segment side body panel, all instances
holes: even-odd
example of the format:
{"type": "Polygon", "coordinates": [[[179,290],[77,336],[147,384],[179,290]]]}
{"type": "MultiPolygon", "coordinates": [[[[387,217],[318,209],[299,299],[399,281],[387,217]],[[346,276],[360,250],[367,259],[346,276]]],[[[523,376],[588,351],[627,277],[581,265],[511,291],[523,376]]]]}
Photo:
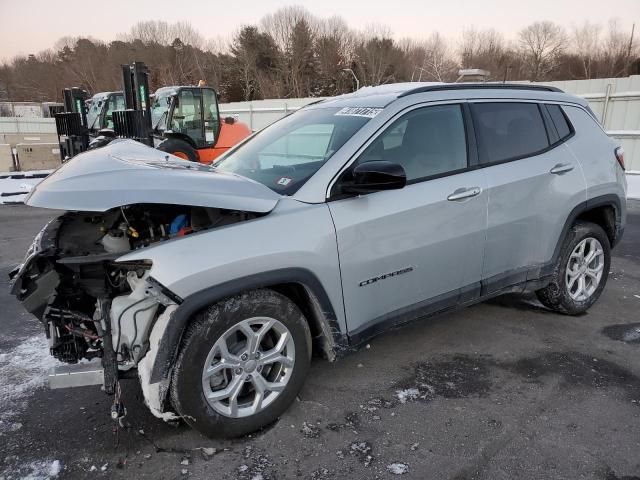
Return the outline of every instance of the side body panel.
{"type": "Polygon", "coordinates": [[[488,286],[486,294],[527,280],[527,270],[550,262],[566,219],[573,208],[586,200],[586,187],[580,164],[573,158],[566,145],[560,145],[555,148],[539,155],[484,168],[487,175],[489,201],[487,239],[485,251],[484,277],[488,286]],[[573,170],[560,174],[551,174],[550,170],[557,164],[573,163],[573,170]]]}
{"type": "Polygon", "coordinates": [[[620,220],[623,227],[626,221],[626,207],[625,203],[627,186],[624,172],[617,163],[614,155],[614,151],[618,144],[608,136],[590,115],[584,110],[578,107],[564,105],[564,110],[576,130],[574,137],[568,140],[567,145],[577,161],[582,165],[587,185],[587,200],[612,194],[619,197],[621,207],[620,220]]]}
{"type": "Polygon", "coordinates": [[[453,304],[459,299],[461,287],[480,282],[485,234],[487,197],[484,191],[484,172],[476,170],[413,184],[399,190],[382,192],[330,202],[329,206],[336,226],[341,267],[346,314],[350,333],[357,333],[375,325],[411,312],[416,318],[421,315],[421,308],[441,298],[453,304]],[[448,201],[447,197],[461,187],[482,189],[481,195],[461,201],[448,201]]]}
{"type": "Polygon", "coordinates": [[[289,198],[283,198],[269,215],[252,220],[154,245],[141,251],[129,253],[118,260],[148,259],[154,262],[149,275],[180,297],[185,298],[211,287],[261,273],[285,269],[303,269],[313,273],[323,287],[335,312],[337,322],[342,332],[346,333],[335,232],[327,205],[307,205],[289,198]]]}

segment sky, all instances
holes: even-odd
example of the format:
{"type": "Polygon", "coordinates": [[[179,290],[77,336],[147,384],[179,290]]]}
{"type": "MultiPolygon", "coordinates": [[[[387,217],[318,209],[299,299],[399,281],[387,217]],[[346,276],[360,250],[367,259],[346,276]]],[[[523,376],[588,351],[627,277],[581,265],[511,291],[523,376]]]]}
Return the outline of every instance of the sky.
{"type": "MultiPolygon", "coordinates": [[[[206,38],[229,37],[243,24],[255,24],[265,15],[281,7],[294,4],[304,6],[313,14],[320,17],[342,16],[353,29],[363,29],[373,24],[389,26],[396,38],[409,37],[426,38],[435,30],[452,39],[458,38],[463,30],[472,26],[479,28],[493,28],[513,38],[521,28],[537,20],[551,20],[568,28],[588,21],[604,24],[611,18],[618,18],[624,30],[630,30],[633,22],[640,23],[640,0],[490,0],[322,0],[318,1],[250,0],[221,1],[217,0],[109,0],[102,2],[87,0],[0,0],[0,62],[19,54],[28,54],[52,47],[56,40],[64,36],[87,36],[107,41],[115,39],[117,34],[128,31],[132,25],[143,20],[188,21],[206,38]]],[[[640,24],[635,31],[640,38],[640,24]]]]}

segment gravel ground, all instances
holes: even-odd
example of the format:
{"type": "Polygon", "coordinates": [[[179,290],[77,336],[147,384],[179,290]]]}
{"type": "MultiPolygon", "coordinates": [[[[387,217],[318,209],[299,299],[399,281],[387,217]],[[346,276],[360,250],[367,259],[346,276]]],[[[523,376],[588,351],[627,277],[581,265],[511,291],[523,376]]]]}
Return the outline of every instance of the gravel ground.
{"type": "Polygon", "coordinates": [[[7,271],[20,259],[35,234],[53,213],[21,206],[0,206],[0,326],[0,479],[31,478],[247,479],[323,478],[508,479],[640,479],[640,217],[640,204],[632,204],[624,240],[615,250],[608,284],[599,302],[585,316],[567,317],[549,312],[533,299],[509,296],[415,324],[374,338],[367,347],[334,363],[314,359],[307,383],[294,405],[279,421],[261,433],[233,441],[210,441],[183,425],[168,425],[154,418],[142,405],[140,389],[134,379],[123,383],[127,427],[115,433],[109,415],[110,399],[95,387],[50,391],[44,387],[47,368],[52,364],[40,326],[8,293],[7,271]]]}

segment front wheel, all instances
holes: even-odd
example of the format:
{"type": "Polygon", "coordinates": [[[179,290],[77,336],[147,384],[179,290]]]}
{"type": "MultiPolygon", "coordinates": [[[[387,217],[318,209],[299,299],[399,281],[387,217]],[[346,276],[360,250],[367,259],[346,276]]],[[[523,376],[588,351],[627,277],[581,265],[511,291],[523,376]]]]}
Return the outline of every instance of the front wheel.
{"type": "Polygon", "coordinates": [[[264,427],[275,421],[292,403],[302,386],[309,368],[311,352],[311,338],[307,321],[296,305],[287,298],[271,290],[258,290],[235,297],[214,305],[203,311],[187,329],[172,377],[171,396],[174,407],[187,423],[208,437],[233,437],[243,435],[264,427]]]}
{"type": "Polygon", "coordinates": [[[563,244],[559,259],[550,284],[536,293],[540,301],[547,307],[560,312],[572,315],[583,313],[595,303],[601,294],[605,286],[610,268],[611,254],[609,239],[603,229],[594,223],[578,221],[570,230],[563,244]]]}

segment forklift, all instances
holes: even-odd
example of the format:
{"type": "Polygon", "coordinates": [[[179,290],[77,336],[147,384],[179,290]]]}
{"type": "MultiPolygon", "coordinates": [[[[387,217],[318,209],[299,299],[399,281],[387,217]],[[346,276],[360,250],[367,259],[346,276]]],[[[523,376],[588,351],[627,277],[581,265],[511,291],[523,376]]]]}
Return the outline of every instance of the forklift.
{"type": "Polygon", "coordinates": [[[209,164],[227,150],[250,135],[251,131],[246,124],[236,121],[233,117],[221,118],[219,114],[217,94],[214,89],[206,86],[176,86],[159,88],[153,95],[149,95],[149,70],[143,62],[134,62],[132,65],[122,65],[125,110],[112,111],[113,130],[109,131],[105,130],[92,143],[92,149],[108,143],[115,138],[131,138],[186,160],[209,164]]]}
{"type": "Polygon", "coordinates": [[[63,93],[65,100],[65,113],[56,114],[56,126],[60,143],[61,159],[65,161],[86,150],[99,148],[118,138],[126,138],[135,140],[186,160],[209,164],[230,148],[251,134],[249,127],[231,117],[221,118],[219,114],[217,93],[213,88],[205,86],[177,86],[160,88],[153,95],[149,95],[149,68],[142,62],[135,62],[130,65],[122,65],[123,91],[98,93],[88,100],[87,91],[77,88],[65,89],[63,93]]]}
{"type": "Polygon", "coordinates": [[[89,143],[89,131],[87,125],[87,113],[85,103],[88,97],[86,90],[75,87],[73,88],[65,88],[63,91],[64,111],[54,115],[58,139],[60,147],[60,155],[63,162],[88,149],[89,143]]]}
{"type": "Polygon", "coordinates": [[[64,102],[60,112],[55,112],[56,129],[60,146],[60,155],[63,162],[88,149],[92,149],[92,142],[106,130],[113,129],[112,112],[124,108],[124,96],[122,92],[101,92],[88,99],[88,91],[75,87],[62,89],[64,102]]]}

